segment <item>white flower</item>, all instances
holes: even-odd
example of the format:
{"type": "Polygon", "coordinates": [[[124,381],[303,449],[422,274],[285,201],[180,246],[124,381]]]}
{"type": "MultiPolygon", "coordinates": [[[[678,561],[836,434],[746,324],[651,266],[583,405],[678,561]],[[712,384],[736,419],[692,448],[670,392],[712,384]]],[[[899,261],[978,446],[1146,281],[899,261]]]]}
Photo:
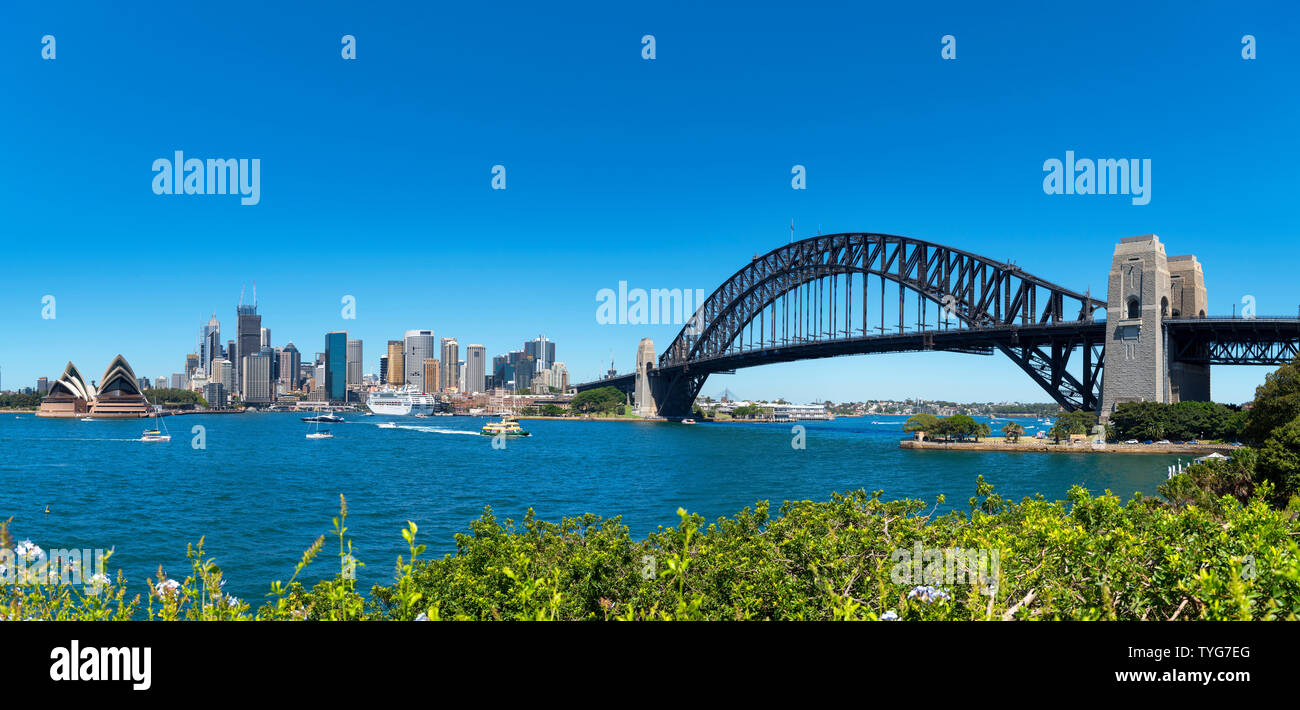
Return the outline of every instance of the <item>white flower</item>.
{"type": "Polygon", "coordinates": [[[20,543],[15,549],[17,555],[27,561],[30,561],[35,558],[44,554],[41,548],[28,539],[20,543]]]}
{"type": "Polygon", "coordinates": [[[97,573],[91,577],[89,581],[93,584],[98,585],[107,585],[111,582],[107,575],[101,572],[102,573],[97,573]]]}
{"type": "Polygon", "coordinates": [[[162,597],[166,594],[175,592],[180,587],[180,583],[173,579],[168,578],[157,584],[155,590],[158,596],[162,597]]]}
{"type": "Polygon", "coordinates": [[[427,614],[422,612],[422,613],[418,615],[415,619],[415,621],[429,621],[427,614]]]}
{"type": "Polygon", "coordinates": [[[899,620],[898,614],[893,610],[889,610],[880,616],[879,619],[883,621],[895,621],[899,620]]]}
{"type": "Polygon", "coordinates": [[[238,607],[241,602],[237,597],[231,596],[226,596],[226,602],[229,607],[234,608],[238,607]]]}

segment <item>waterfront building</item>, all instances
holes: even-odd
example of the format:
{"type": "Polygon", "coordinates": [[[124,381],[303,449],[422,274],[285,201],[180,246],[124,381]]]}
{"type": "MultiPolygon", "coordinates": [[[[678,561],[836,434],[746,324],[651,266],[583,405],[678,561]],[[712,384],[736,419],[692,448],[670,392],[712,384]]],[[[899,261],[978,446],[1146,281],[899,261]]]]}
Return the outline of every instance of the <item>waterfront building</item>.
{"type": "Polygon", "coordinates": [[[224,409],[228,407],[228,396],[224,384],[220,382],[210,382],[203,387],[202,395],[207,402],[210,408],[219,409],[224,409]]]}
{"type": "Polygon", "coordinates": [[[36,393],[42,395],[48,394],[49,386],[48,378],[43,376],[38,378],[36,388],[36,393]]]}
{"type": "Polygon", "coordinates": [[[480,344],[471,344],[466,347],[465,358],[465,373],[462,385],[462,390],[469,394],[486,392],[486,348],[480,344]]]}
{"type": "Polygon", "coordinates": [[[182,373],[172,373],[170,380],[170,387],[173,389],[185,389],[186,376],[182,373]]]}
{"type": "Polygon", "coordinates": [[[162,376],[155,378],[154,383],[154,388],[159,389],[167,389],[169,386],[169,382],[167,378],[162,376]]]}
{"type": "Polygon", "coordinates": [[[403,376],[403,384],[413,385],[423,392],[433,392],[437,391],[439,383],[424,383],[423,378],[423,359],[436,357],[434,330],[421,329],[405,331],[402,356],[403,376]]]}
{"type": "Polygon", "coordinates": [[[405,385],[403,363],[403,341],[393,340],[389,340],[387,344],[387,376],[385,381],[391,385],[398,386],[405,385]]]}
{"type": "Polygon", "coordinates": [[[346,385],[350,388],[358,388],[362,385],[363,357],[362,340],[347,340],[346,349],[346,385]]]}
{"type": "Polygon", "coordinates": [[[273,350],[269,348],[264,348],[245,357],[243,364],[244,378],[242,382],[241,399],[245,404],[271,404],[274,400],[274,390],[272,384],[272,366],[274,358],[273,350]]]}
{"type": "MultiPolygon", "coordinates": [[[[426,358],[423,362],[423,368],[422,381],[426,383],[438,383],[440,380],[440,361],[434,358],[426,358]]],[[[423,390],[427,393],[434,393],[427,390],[423,390]]]]}
{"type": "Polygon", "coordinates": [[[73,363],[69,361],[62,374],[49,389],[49,393],[42,401],[36,414],[42,417],[81,417],[87,412],[94,393],[84,379],[73,363]]]}
{"type": "Polygon", "coordinates": [[[149,405],[138,384],[137,379],[127,361],[119,354],[111,361],[102,378],[89,409],[90,416],[112,418],[132,418],[146,416],[149,410],[149,405]]]}
{"type": "Polygon", "coordinates": [[[335,331],[326,334],[325,363],[325,386],[328,399],[333,402],[341,402],[346,401],[347,363],[347,331],[335,331]]]}
{"type": "Polygon", "coordinates": [[[442,338],[441,343],[442,365],[442,389],[446,390],[453,387],[459,387],[459,347],[456,338],[442,338]]]}

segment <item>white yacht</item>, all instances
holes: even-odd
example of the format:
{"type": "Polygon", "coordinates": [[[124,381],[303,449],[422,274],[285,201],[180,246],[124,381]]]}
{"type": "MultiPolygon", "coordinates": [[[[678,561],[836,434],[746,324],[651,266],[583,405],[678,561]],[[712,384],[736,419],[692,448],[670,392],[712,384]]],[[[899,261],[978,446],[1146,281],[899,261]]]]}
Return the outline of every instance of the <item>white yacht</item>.
{"type": "Polygon", "coordinates": [[[365,405],[375,414],[384,415],[402,416],[414,414],[422,414],[427,415],[433,413],[436,401],[433,395],[420,392],[411,386],[400,389],[387,388],[371,393],[365,405]]]}

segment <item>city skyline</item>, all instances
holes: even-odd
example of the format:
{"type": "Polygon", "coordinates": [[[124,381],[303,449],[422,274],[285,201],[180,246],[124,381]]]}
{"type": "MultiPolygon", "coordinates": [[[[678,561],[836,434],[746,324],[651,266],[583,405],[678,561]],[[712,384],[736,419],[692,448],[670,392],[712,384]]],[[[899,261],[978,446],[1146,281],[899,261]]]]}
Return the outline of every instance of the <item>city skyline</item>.
{"type": "MultiPolygon", "coordinates": [[[[367,343],[365,374],[376,374],[383,343],[417,327],[486,347],[490,359],[540,332],[561,343],[572,382],[595,380],[610,366],[628,373],[640,337],[663,347],[681,326],[599,324],[597,292],[620,286],[711,291],[752,257],[797,237],[854,230],[903,234],[1010,260],[1056,283],[1103,296],[1111,246],[1122,237],[1154,232],[1179,253],[1195,253],[1203,264],[1211,314],[1228,314],[1249,304],[1260,314],[1296,314],[1289,259],[1262,259],[1271,250],[1287,250],[1299,231],[1289,165],[1272,157],[1296,149],[1300,99],[1282,91],[1300,62],[1261,9],[1188,7],[1175,14],[1124,12],[1124,26],[1051,9],[998,13],[956,5],[937,19],[896,10],[811,8],[798,17],[760,6],[743,16],[719,8],[529,9],[502,18],[485,8],[382,10],[359,22],[342,3],[325,3],[312,15],[252,6],[276,42],[245,36],[236,18],[177,8],[169,19],[183,30],[163,32],[147,17],[128,23],[104,7],[56,18],[39,7],[16,7],[0,33],[0,50],[24,70],[0,76],[0,87],[21,103],[51,109],[0,117],[15,141],[1,182],[9,284],[1,294],[3,386],[16,389],[56,375],[64,362],[106,362],[120,352],[151,378],[180,371],[201,327],[216,310],[225,342],[240,335],[231,308],[242,285],[257,282],[261,326],[310,355],[332,330],[367,343]],[[150,163],[179,149],[193,156],[250,157],[261,160],[260,201],[152,193],[150,163]],[[1148,204],[1122,196],[1049,194],[1043,190],[1044,162],[1072,154],[1150,159],[1148,204]],[[60,269],[52,251],[54,244],[92,262],[109,243],[128,245],[134,270],[60,269]],[[291,61],[300,87],[250,85],[231,70],[229,56],[250,67],[291,61]],[[48,30],[59,36],[59,59],[40,63],[38,38],[48,30]],[[347,32],[358,38],[358,60],[341,61],[336,39],[347,32]],[[1243,61],[1240,40],[1248,32],[1259,39],[1258,60],[1243,61]],[[642,59],[640,39],[649,32],[659,39],[656,59],[642,59]],[[493,165],[508,170],[508,189],[492,190],[493,165]],[[428,44],[418,27],[458,28],[428,44]],[[791,189],[792,166],[806,167],[806,190],[791,189]],[[942,59],[940,38],[957,37],[956,59],[942,59]],[[450,75],[444,68],[464,55],[481,59],[450,75]],[[263,121],[234,120],[244,113],[211,107],[250,107],[263,121]],[[1062,48],[1087,48],[1088,61],[1066,60],[1062,48]],[[340,317],[347,296],[355,297],[356,319],[340,317]],[[47,295],[57,304],[57,318],[41,318],[47,295]],[[419,81],[433,81],[438,92],[407,91],[419,81]],[[501,40],[484,50],[485,32],[501,40]]],[[[1042,392],[1006,359],[931,354],[863,356],[756,368],[711,379],[704,389],[799,400],[918,396],[937,399],[1042,401],[1042,392]]],[[[1212,396],[1231,403],[1249,399],[1267,368],[1213,369],[1212,396]]]]}

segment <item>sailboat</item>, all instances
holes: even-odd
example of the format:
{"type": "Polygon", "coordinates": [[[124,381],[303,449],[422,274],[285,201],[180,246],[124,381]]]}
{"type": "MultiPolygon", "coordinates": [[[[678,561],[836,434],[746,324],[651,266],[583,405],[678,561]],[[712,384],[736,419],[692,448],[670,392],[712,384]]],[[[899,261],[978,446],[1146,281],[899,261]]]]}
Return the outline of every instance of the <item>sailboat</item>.
{"type": "Polygon", "coordinates": [[[306,435],[306,439],[332,439],[333,436],[328,429],[324,430],[320,430],[320,420],[316,419],[314,422],[315,425],[314,430],[306,435]]]}
{"type": "Polygon", "coordinates": [[[154,420],[155,428],[146,429],[139,440],[143,442],[170,442],[170,436],[166,429],[165,422],[162,422],[158,412],[160,405],[152,404],[152,415],[154,420]],[[161,429],[157,428],[160,423],[161,429]]]}

